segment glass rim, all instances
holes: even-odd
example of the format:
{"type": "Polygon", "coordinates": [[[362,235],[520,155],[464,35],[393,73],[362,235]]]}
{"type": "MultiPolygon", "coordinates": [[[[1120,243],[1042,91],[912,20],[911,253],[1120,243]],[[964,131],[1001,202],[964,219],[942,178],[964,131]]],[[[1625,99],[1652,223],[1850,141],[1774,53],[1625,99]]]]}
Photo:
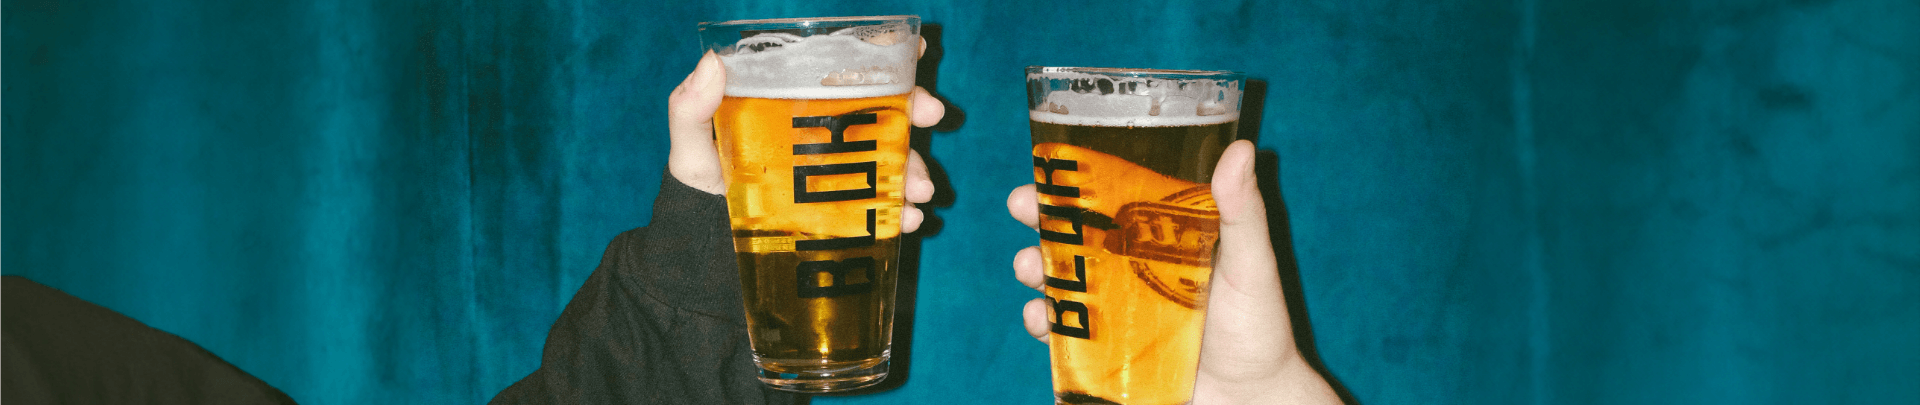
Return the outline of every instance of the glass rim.
{"type": "Polygon", "coordinates": [[[901,22],[918,20],[919,15],[883,15],[880,16],[813,17],[734,20],[698,23],[699,28],[746,26],[761,25],[794,25],[805,26],[814,23],[863,22],[873,22],[877,23],[892,22],[901,22]]]}
{"type": "Polygon", "coordinates": [[[1194,70],[1172,69],[1129,68],[1087,67],[1046,66],[1035,65],[1026,67],[1027,74],[1068,73],[1098,74],[1102,75],[1151,78],[1193,78],[1230,79],[1246,76],[1242,72],[1222,70],[1194,70]]]}

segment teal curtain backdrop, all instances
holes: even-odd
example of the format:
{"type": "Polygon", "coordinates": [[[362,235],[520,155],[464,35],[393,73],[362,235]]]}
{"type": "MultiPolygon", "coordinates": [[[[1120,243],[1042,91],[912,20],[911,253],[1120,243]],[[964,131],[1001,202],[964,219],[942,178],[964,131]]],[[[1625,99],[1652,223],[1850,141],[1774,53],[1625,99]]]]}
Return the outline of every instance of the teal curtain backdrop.
{"type": "Polygon", "coordinates": [[[478,404],[536,367],[546,330],[617,232],[646,224],[665,158],[664,97],[698,59],[695,22],[725,19],[918,13],[932,45],[921,83],[952,104],[946,123],[916,139],[942,187],[912,273],[901,377],[893,389],[871,395],[814,399],[817,404],[1045,403],[1050,396],[1045,350],[1018,326],[1019,306],[1037,295],[1011,279],[1010,255],[1036,238],[1004,214],[1005,191],[1029,181],[1022,67],[1037,64],[1238,70],[1259,81],[1242,132],[1260,145],[1296,311],[1311,324],[1308,346],[1351,397],[1365,404],[1920,403],[1920,23],[1920,3],[1909,1],[1516,0],[1510,1],[684,1],[226,1],[4,0],[3,172],[3,273],[27,276],[192,340],[308,404],[478,404]]]}

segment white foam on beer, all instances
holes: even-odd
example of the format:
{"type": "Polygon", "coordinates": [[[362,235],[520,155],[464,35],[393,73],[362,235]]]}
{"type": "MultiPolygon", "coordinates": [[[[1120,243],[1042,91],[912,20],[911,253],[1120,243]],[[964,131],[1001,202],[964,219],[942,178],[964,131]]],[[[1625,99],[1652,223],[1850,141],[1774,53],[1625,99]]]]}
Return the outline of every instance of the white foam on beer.
{"type": "Polygon", "coordinates": [[[1126,88],[1126,92],[1115,91],[1108,94],[1059,90],[1049,92],[1044,100],[1030,112],[1030,120],[1063,125],[1145,127],[1197,126],[1231,122],[1238,119],[1241,91],[1234,82],[1218,82],[1204,79],[1182,80],[1167,80],[1132,77],[1119,77],[1071,72],[1048,72],[1029,76],[1029,80],[1105,80],[1107,90],[1126,88]]]}
{"type": "Polygon", "coordinates": [[[1122,127],[1162,127],[1210,125],[1238,120],[1237,108],[1227,106],[1219,101],[1202,102],[1192,97],[1174,95],[1161,97],[1125,94],[1112,94],[1104,95],[1066,91],[1051,92],[1038,110],[1030,111],[1030,120],[1063,125],[1122,127]]]}
{"type": "Polygon", "coordinates": [[[1239,119],[1237,115],[1191,116],[1183,117],[1160,117],[1148,116],[1126,117],[1093,117],[1061,114],[1037,111],[1030,111],[1030,119],[1034,121],[1062,125],[1114,127],[1169,127],[1211,125],[1235,121],[1239,119]]]}
{"type": "Polygon", "coordinates": [[[744,39],[739,43],[766,47],[757,51],[739,46],[731,54],[719,56],[727,68],[728,80],[725,92],[727,96],[784,99],[838,99],[873,97],[902,94],[912,90],[914,83],[913,73],[919,45],[918,37],[900,28],[875,30],[870,27],[860,27],[822,35],[804,37],[788,34],[762,34],[744,39]]]}

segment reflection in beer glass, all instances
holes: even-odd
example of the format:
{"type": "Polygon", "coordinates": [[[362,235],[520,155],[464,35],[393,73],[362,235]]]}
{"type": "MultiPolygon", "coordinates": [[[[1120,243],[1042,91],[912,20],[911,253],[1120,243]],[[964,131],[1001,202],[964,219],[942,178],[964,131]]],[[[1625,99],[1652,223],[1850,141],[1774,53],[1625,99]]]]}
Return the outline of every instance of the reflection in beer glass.
{"type": "Polygon", "coordinates": [[[908,139],[907,98],[912,89],[918,46],[918,18],[913,16],[730,21],[700,24],[703,45],[718,55],[728,72],[725,96],[713,120],[727,191],[729,214],[739,264],[750,339],[761,380],[774,388],[799,392],[838,392],[877,384],[888,374],[908,139]]]}
{"type": "Polygon", "coordinates": [[[1243,77],[1230,72],[1031,67],[1027,71],[1035,182],[1040,216],[1040,234],[1051,335],[1050,345],[1056,402],[1064,404],[1182,404],[1191,400],[1219,217],[1210,190],[1211,173],[1227,145],[1235,139],[1243,77]]]}

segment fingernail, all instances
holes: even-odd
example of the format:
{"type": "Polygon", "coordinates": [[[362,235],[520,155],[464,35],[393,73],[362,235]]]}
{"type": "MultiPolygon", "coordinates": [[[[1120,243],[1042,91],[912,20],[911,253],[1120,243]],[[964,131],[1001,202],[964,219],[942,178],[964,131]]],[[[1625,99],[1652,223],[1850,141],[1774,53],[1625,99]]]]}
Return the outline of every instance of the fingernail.
{"type": "Polygon", "coordinates": [[[697,88],[704,88],[720,68],[717,57],[713,52],[709,51],[703,55],[694,72],[693,83],[697,88]]]}
{"type": "Polygon", "coordinates": [[[1257,158],[1257,153],[1252,154],[1251,153],[1243,164],[1243,171],[1248,174],[1248,179],[1251,180],[1255,171],[1257,158]]]}
{"type": "Polygon", "coordinates": [[[714,66],[717,62],[717,56],[713,51],[709,51],[704,53],[702,58],[699,64],[700,64],[702,68],[710,68],[714,66]]]}
{"type": "Polygon", "coordinates": [[[1255,173],[1257,157],[1257,152],[1250,151],[1239,164],[1237,169],[1241,178],[1242,186],[1248,189],[1257,188],[1257,174],[1255,173]]]}

